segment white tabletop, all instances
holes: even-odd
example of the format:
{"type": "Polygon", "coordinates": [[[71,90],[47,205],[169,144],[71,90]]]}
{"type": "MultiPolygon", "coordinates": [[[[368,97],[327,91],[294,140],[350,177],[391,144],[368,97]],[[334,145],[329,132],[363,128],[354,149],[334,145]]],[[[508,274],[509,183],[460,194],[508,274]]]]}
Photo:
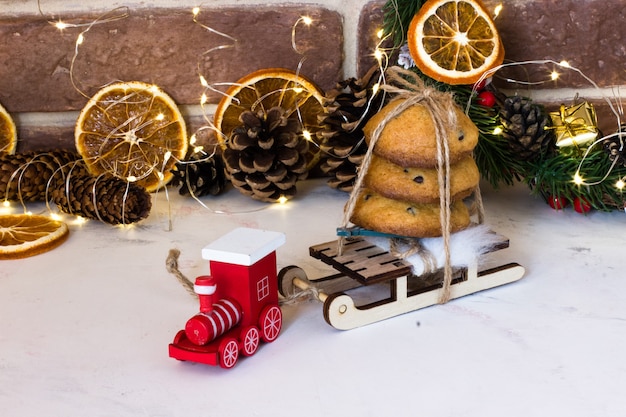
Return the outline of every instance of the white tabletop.
{"type": "MultiPolygon", "coordinates": [[[[347,195],[327,187],[320,179],[300,183],[298,197],[286,205],[269,205],[255,202],[233,190],[222,196],[201,198],[210,210],[188,197],[156,195],[151,217],[135,227],[113,227],[93,221],[78,226],[70,216],[71,237],[55,250],[29,259],[0,262],[0,415],[8,417],[53,416],[68,417],[311,416],[498,416],[552,416],[585,417],[626,415],[626,282],[624,257],[626,213],[621,212],[581,215],[571,210],[555,212],[522,186],[495,191],[482,187],[488,224],[511,240],[510,248],[495,254],[492,264],[517,262],[526,267],[526,275],[520,281],[353,330],[339,331],[324,322],[321,303],[311,301],[283,307],[284,325],[281,336],[229,370],[169,359],[168,344],[198,308],[197,303],[164,267],[169,249],[180,249],[180,270],[190,278],[207,273],[209,263],[201,258],[201,248],[238,226],[285,232],[287,242],[277,250],[279,268],[295,263],[313,277],[329,273],[327,266],[309,256],[308,247],[334,239],[347,195]]],[[[28,205],[33,212],[44,210],[42,205],[28,205]]]]}

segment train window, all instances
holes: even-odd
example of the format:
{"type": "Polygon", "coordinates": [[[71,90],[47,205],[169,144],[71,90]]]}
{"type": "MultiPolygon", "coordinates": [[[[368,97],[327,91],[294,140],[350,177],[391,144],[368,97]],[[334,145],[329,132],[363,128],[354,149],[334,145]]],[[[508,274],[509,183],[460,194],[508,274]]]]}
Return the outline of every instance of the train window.
{"type": "Polygon", "coordinates": [[[270,277],[266,276],[264,278],[260,279],[257,283],[257,293],[258,301],[262,300],[263,299],[269,295],[269,278],[270,277]]]}

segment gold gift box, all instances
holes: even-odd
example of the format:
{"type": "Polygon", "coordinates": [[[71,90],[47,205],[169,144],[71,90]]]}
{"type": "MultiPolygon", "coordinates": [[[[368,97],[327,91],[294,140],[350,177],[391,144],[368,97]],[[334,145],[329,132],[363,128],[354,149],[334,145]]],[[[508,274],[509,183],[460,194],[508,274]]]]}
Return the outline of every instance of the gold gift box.
{"type": "Polygon", "coordinates": [[[598,135],[596,112],[592,104],[587,102],[582,103],[569,107],[562,104],[558,112],[549,112],[553,124],[550,128],[555,130],[556,138],[556,146],[561,147],[575,146],[578,147],[585,146],[596,139],[598,135]]]}

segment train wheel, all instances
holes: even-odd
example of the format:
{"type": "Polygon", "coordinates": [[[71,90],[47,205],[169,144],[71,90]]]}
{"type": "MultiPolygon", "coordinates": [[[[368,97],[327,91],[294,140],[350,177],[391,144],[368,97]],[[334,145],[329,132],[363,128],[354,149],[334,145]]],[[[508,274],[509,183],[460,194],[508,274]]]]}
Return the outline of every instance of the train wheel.
{"type": "Polygon", "coordinates": [[[232,338],[225,338],[220,344],[218,350],[220,356],[219,361],[220,367],[227,369],[233,367],[238,360],[239,352],[239,347],[236,339],[232,338]]]}
{"type": "Polygon", "coordinates": [[[278,289],[280,294],[284,297],[289,297],[295,294],[296,291],[298,290],[293,283],[293,279],[298,278],[306,281],[307,277],[306,272],[301,268],[293,265],[282,268],[278,273],[278,289]]]}
{"type": "Polygon", "coordinates": [[[254,354],[257,350],[259,346],[260,338],[260,333],[257,327],[253,326],[249,326],[242,331],[241,334],[242,353],[246,356],[250,356],[254,354]]]}
{"type": "Polygon", "coordinates": [[[282,312],[277,305],[271,305],[265,307],[261,313],[259,325],[261,333],[261,338],[266,342],[273,342],[278,336],[282,327],[282,312]]]}

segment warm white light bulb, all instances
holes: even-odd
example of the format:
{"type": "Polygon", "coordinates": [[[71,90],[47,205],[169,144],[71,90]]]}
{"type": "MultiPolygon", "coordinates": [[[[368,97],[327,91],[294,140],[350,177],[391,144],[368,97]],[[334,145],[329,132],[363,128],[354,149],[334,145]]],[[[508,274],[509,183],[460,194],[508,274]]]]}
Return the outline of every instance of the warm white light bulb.
{"type": "Polygon", "coordinates": [[[374,56],[376,60],[380,63],[381,62],[383,57],[383,53],[381,49],[377,48],[374,52],[374,56]]]}
{"type": "Polygon", "coordinates": [[[501,12],[503,8],[503,7],[502,3],[501,3],[497,5],[494,10],[494,19],[498,17],[501,12]]]}
{"type": "Polygon", "coordinates": [[[574,176],[573,180],[576,185],[582,185],[584,182],[582,178],[579,173],[580,172],[576,172],[574,176]]]}
{"type": "Polygon", "coordinates": [[[616,187],[620,190],[622,190],[626,185],[626,183],[621,179],[616,182],[616,187]]]}
{"type": "Polygon", "coordinates": [[[307,16],[303,16],[302,19],[303,23],[306,25],[311,25],[313,23],[313,19],[311,17],[307,16]]]}

